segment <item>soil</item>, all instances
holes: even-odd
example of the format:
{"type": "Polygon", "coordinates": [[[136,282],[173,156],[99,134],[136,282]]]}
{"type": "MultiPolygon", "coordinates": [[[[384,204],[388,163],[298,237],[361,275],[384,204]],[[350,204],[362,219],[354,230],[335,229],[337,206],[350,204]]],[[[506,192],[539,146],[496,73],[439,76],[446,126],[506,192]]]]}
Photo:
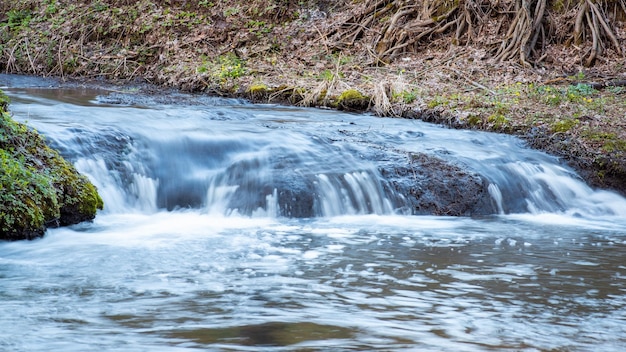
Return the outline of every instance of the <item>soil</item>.
{"type": "MultiPolygon", "coordinates": [[[[502,10],[476,17],[484,3],[466,1],[466,11],[451,9],[422,27],[416,25],[419,15],[409,20],[399,18],[412,36],[427,34],[398,49],[397,40],[407,33],[394,33],[394,45],[384,41],[396,16],[393,11],[396,1],[251,1],[123,0],[19,0],[0,4],[0,69],[6,72],[103,82],[115,82],[128,88],[142,84],[219,96],[242,97],[253,101],[333,108],[407,118],[416,118],[457,128],[477,129],[519,135],[532,147],[544,150],[561,157],[595,187],[610,188],[626,195],[626,9],[606,26],[583,30],[580,38],[570,39],[575,20],[588,15],[590,26],[601,11],[585,15],[590,4],[558,10],[554,5],[546,10],[549,15],[532,28],[542,34],[536,48],[515,56],[512,43],[517,33],[506,33],[506,24],[520,20],[502,10]],[[471,4],[478,5],[468,18],[467,8],[471,4]],[[373,5],[385,5],[371,11],[373,5]]],[[[516,0],[505,0],[497,4],[515,6],[516,0]]]]}

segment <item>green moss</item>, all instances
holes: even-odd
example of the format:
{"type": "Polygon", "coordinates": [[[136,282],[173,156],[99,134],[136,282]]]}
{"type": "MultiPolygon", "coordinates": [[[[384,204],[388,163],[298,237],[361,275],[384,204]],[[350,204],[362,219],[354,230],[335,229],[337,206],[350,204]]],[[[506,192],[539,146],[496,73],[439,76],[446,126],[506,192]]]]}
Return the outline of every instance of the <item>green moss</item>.
{"type": "Polygon", "coordinates": [[[246,89],[246,93],[247,97],[253,100],[261,100],[267,98],[268,95],[270,91],[267,85],[266,85],[262,83],[255,83],[257,84],[253,84],[246,89]]]}
{"type": "Polygon", "coordinates": [[[4,92],[0,91],[0,113],[6,111],[8,105],[10,101],[10,100],[8,97],[4,92]]]}
{"type": "Polygon", "coordinates": [[[626,151],[626,141],[622,140],[612,140],[608,141],[605,141],[603,147],[602,145],[602,150],[608,152],[622,152],[626,151]]]}
{"type": "Polygon", "coordinates": [[[336,100],[337,107],[341,109],[348,110],[354,110],[361,111],[367,109],[370,101],[369,97],[363,95],[362,93],[355,89],[348,89],[341,94],[336,100]]]}
{"type": "Polygon", "coordinates": [[[552,132],[555,133],[561,133],[566,132],[570,130],[579,124],[579,120],[577,119],[562,119],[564,120],[559,120],[553,123],[551,127],[552,132]]]}
{"type": "Polygon", "coordinates": [[[0,176],[0,230],[5,237],[19,237],[20,232],[26,231],[29,238],[43,232],[47,220],[58,218],[60,214],[55,190],[48,179],[26,164],[24,158],[18,158],[6,151],[0,148],[0,168],[2,172],[0,176]]]}
{"type": "Polygon", "coordinates": [[[60,225],[67,225],[93,219],[98,209],[103,209],[103,203],[95,188],[85,176],[79,174],[73,166],[61,157],[58,153],[47,146],[44,140],[38,133],[11,119],[8,113],[3,110],[0,113],[0,239],[8,240],[29,239],[43,235],[46,227],[60,225]]]}
{"type": "Polygon", "coordinates": [[[268,90],[268,86],[262,83],[252,84],[248,89],[247,92],[253,94],[265,94],[268,90]]]}
{"type": "Polygon", "coordinates": [[[356,89],[350,89],[345,91],[339,96],[338,101],[341,102],[353,100],[361,100],[366,99],[366,97],[356,89]]]}
{"type": "Polygon", "coordinates": [[[588,131],[583,134],[583,136],[585,139],[601,144],[601,150],[605,152],[611,153],[618,152],[626,152],[626,140],[620,139],[616,133],[608,132],[594,132],[588,131]]]}

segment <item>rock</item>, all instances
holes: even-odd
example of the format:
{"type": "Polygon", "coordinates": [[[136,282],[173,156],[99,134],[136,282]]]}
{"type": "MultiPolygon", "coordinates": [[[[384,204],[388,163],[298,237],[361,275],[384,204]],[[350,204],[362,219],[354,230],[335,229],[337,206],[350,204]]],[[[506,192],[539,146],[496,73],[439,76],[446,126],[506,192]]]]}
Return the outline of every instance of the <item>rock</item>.
{"type": "Polygon", "coordinates": [[[6,111],[6,97],[2,93],[0,100],[5,101],[1,104],[0,119],[0,200],[0,240],[12,240],[31,239],[43,236],[46,228],[69,225],[93,219],[98,209],[103,209],[103,203],[95,188],[85,176],[79,174],[75,168],[47,145],[42,137],[36,132],[13,120],[6,111]]]}
{"type": "Polygon", "coordinates": [[[398,193],[405,195],[407,204],[413,215],[438,215],[463,216],[495,214],[497,210],[492,201],[487,189],[489,184],[481,175],[432,156],[419,153],[410,153],[408,163],[401,164],[397,159],[381,169],[382,175],[398,193]]]}
{"type": "MultiPolygon", "coordinates": [[[[375,150],[366,156],[367,160],[378,160],[381,164],[379,171],[382,177],[381,183],[386,197],[392,204],[393,208],[400,210],[405,209],[415,215],[433,215],[466,216],[495,214],[498,210],[488,191],[488,182],[484,177],[468,169],[429,155],[418,153],[410,154],[408,158],[404,155],[390,150],[375,150]]],[[[264,180],[254,177],[245,177],[253,170],[249,166],[237,165],[229,172],[232,178],[228,184],[239,185],[229,205],[230,209],[236,209],[239,213],[249,215],[258,208],[265,208],[267,204],[267,196],[276,191],[279,215],[296,218],[307,218],[321,215],[319,190],[316,185],[317,179],[315,170],[301,170],[294,173],[293,168],[282,168],[275,163],[272,175],[264,180]]],[[[330,179],[341,180],[343,175],[327,174],[330,179]]]]}

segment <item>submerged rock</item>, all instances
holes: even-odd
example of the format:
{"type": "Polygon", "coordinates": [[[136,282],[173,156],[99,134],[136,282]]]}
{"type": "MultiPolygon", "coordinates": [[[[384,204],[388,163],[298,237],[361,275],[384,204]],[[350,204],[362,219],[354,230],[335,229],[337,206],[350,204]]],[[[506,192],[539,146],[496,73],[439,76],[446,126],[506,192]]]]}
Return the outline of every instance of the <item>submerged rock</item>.
{"type": "Polygon", "coordinates": [[[47,145],[42,137],[35,131],[28,128],[23,124],[14,121],[6,111],[8,100],[0,91],[0,228],[0,240],[12,240],[31,239],[43,236],[46,228],[69,225],[93,219],[97,210],[103,208],[103,202],[96,189],[85,176],[79,174],[75,168],[47,145]]]}

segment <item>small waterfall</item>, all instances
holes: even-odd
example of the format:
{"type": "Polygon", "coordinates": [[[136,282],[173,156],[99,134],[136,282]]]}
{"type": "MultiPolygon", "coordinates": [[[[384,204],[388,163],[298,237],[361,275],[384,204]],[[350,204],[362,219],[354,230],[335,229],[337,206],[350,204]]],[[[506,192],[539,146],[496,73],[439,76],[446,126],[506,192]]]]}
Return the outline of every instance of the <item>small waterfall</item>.
{"type": "Polygon", "coordinates": [[[125,187],[121,187],[123,183],[118,176],[119,174],[108,169],[103,159],[90,159],[82,158],[76,161],[75,165],[78,171],[88,176],[98,189],[106,205],[105,212],[112,213],[121,213],[129,211],[138,211],[144,213],[153,213],[157,211],[156,200],[159,181],[138,173],[132,172],[132,165],[124,162],[125,166],[130,167],[130,173],[131,177],[125,187]]]}
{"type": "Polygon", "coordinates": [[[364,214],[389,214],[393,213],[393,208],[390,200],[385,196],[383,191],[373,172],[357,171],[359,172],[346,173],[332,178],[328,175],[324,174],[317,175],[317,180],[316,184],[319,192],[319,213],[323,216],[351,215],[364,214]]]}
{"type": "Polygon", "coordinates": [[[586,216],[611,215],[626,216],[626,202],[624,198],[613,192],[592,189],[570,170],[560,165],[547,162],[543,159],[531,161],[515,161],[503,162],[496,165],[487,176],[492,182],[488,189],[490,194],[497,206],[499,213],[563,213],[586,216]]]}
{"type": "MultiPolygon", "coordinates": [[[[28,124],[45,134],[50,142],[97,186],[104,200],[106,213],[153,213],[167,210],[193,209],[213,215],[231,215],[275,217],[310,217],[369,214],[420,213],[419,206],[440,211],[455,210],[456,197],[463,198],[463,182],[474,185],[472,202],[482,208],[477,214],[558,213],[591,217],[606,215],[626,216],[626,199],[612,192],[592,190],[573,172],[546,154],[526,148],[518,139],[510,136],[446,129],[416,121],[359,116],[327,111],[242,105],[234,102],[175,106],[155,104],[152,108],[102,105],[97,98],[79,105],[52,99],[47,93],[33,100],[30,93],[13,92],[11,109],[16,116],[28,117],[28,124]],[[442,173],[417,172],[407,156],[418,153],[431,156],[435,162],[425,161],[419,168],[441,167],[442,173]],[[438,208],[439,193],[448,208],[438,208]],[[421,196],[423,203],[412,201],[421,196]]],[[[459,207],[461,214],[474,215],[459,207]]]]}
{"type": "Polygon", "coordinates": [[[494,184],[489,184],[488,189],[488,191],[490,195],[495,203],[498,211],[498,214],[504,214],[504,210],[502,204],[502,194],[498,186],[494,184]]]}
{"type": "Polygon", "coordinates": [[[394,205],[385,192],[382,178],[375,168],[362,169],[367,163],[353,158],[350,153],[328,147],[322,139],[312,143],[301,143],[298,148],[278,147],[269,141],[259,141],[252,138],[247,143],[220,136],[214,139],[204,135],[187,135],[168,138],[137,135],[119,140],[129,145],[119,146],[117,154],[94,152],[93,148],[81,143],[95,138],[68,141],[65,148],[74,150],[77,156],[75,163],[78,169],[92,179],[102,195],[109,213],[121,213],[131,211],[153,213],[158,211],[189,208],[202,209],[209,214],[221,216],[238,215],[258,217],[310,217],[367,214],[393,214],[394,205]],[[338,155],[323,155],[330,152],[338,155]]]}

